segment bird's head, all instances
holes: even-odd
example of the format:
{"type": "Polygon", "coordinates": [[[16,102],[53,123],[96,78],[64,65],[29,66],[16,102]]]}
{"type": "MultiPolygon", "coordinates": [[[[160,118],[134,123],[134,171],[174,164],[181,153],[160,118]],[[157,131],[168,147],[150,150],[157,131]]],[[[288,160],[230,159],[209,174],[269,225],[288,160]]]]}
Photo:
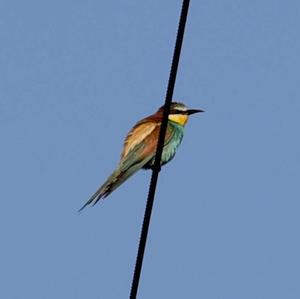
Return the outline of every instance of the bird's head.
{"type": "MultiPolygon", "coordinates": [[[[168,119],[183,126],[186,124],[189,118],[189,115],[201,112],[204,112],[204,110],[196,109],[188,109],[186,105],[182,103],[176,102],[172,102],[171,105],[170,109],[170,113],[168,119]]],[[[164,107],[163,105],[159,110],[159,111],[163,111],[164,107]]]]}

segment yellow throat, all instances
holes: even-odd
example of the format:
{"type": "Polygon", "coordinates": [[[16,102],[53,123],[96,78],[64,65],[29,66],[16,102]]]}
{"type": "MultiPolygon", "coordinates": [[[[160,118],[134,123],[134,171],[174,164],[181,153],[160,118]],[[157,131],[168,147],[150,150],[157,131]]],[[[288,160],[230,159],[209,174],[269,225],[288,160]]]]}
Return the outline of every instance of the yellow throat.
{"type": "Polygon", "coordinates": [[[188,120],[188,115],[184,114],[170,114],[168,118],[170,120],[174,122],[183,126],[185,125],[188,120]]]}

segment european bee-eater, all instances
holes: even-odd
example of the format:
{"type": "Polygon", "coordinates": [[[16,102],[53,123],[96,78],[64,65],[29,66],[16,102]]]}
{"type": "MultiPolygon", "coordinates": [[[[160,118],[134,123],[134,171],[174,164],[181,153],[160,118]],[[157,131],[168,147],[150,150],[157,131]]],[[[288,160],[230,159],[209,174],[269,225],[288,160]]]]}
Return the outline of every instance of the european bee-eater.
{"type": "MultiPolygon", "coordinates": [[[[106,197],[137,171],[140,169],[151,169],[154,165],[155,156],[162,118],[164,106],[161,106],[157,112],[139,121],[131,130],[125,138],[123,150],[121,154],[121,158],[118,166],[105,182],[91,197],[79,211],[83,209],[88,205],[94,205],[102,198],[106,197]]],[[[188,120],[189,115],[200,112],[204,112],[203,110],[195,109],[189,109],[182,103],[173,102],[171,105],[164,145],[161,160],[161,165],[163,165],[170,161],[174,156],[176,151],[182,140],[184,132],[184,127],[188,120]]]]}

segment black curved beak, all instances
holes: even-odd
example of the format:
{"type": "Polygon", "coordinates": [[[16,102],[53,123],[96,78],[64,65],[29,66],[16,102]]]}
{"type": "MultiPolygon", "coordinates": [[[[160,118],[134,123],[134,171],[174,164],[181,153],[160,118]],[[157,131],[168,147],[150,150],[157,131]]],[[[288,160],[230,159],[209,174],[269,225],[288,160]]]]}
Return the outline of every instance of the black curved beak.
{"type": "Polygon", "coordinates": [[[187,110],[187,112],[188,116],[189,115],[201,112],[206,112],[204,110],[196,109],[191,109],[187,110]]]}

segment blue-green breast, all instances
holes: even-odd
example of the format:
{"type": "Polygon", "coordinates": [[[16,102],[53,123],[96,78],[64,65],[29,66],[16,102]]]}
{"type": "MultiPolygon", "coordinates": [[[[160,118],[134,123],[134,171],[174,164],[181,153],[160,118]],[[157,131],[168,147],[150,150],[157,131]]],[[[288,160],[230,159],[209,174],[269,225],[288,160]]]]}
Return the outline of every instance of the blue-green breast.
{"type": "MultiPolygon", "coordinates": [[[[162,154],[161,162],[161,166],[167,163],[174,158],[176,151],[182,140],[184,132],[184,127],[172,121],[168,121],[168,130],[172,131],[172,136],[168,143],[164,146],[162,154]]],[[[142,168],[149,169],[147,168],[152,168],[154,164],[155,157],[154,157],[142,168]]]]}

